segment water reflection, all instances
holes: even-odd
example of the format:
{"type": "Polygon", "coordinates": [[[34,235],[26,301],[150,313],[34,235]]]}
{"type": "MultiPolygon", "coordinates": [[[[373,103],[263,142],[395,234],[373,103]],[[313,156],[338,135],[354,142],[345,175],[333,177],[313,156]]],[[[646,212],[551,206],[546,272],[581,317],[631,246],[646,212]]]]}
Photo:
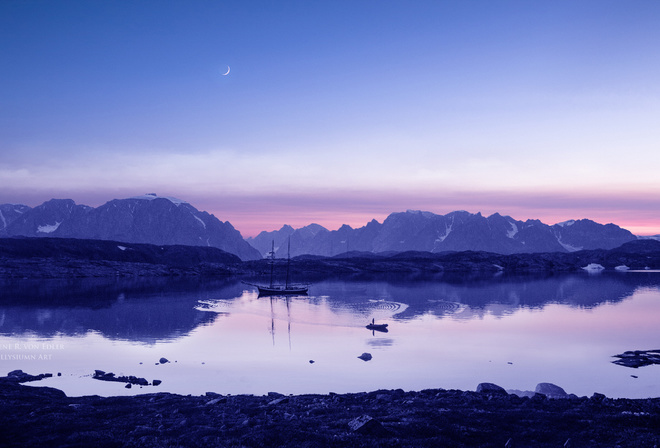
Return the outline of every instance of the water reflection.
{"type": "Polygon", "coordinates": [[[12,335],[33,334],[43,338],[59,335],[79,336],[91,332],[96,332],[110,339],[135,341],[151,343],[161,340],[175,339],[189,333],[198,326],[212,322],[214,317],[196,312],[194,306],[200,298],[222,295],[233,297],[242,291],[234,282],[223,282],[205,283],[197,281],[171,281],[154,279],[123,281],[116,281],[92,279],[75,280],[15,281],[2,283],[0,294],[0,335],[12,335]]]}
{"type": "Polygon", "coordinates": [[[208,390],[224,393],[265,393],[272,389],[285,393],[326,393],[393,388],[416,389],[435,387],[473,389],[478,382],[491,381],[515,389],[533,388],[539,381],[555,382],[574,394],[590,394],[597,383],[599,391],[614,396],[660,396],[654,370],[642,371],[631,385],[629,373],[610,363],[612,355],[633,349],[652,349],[660,335],[654,317],[660,313],[660,274],[627,272],[610,274],[481,278],[446,278],[442,281],[393,279],[329,280],[316,282],[305,297],[262,297],[239,281],[145,280],[6,281],[0,284],[0,367],[8,371],[18,368],[38,374],[47,369],[69,371],[74,381],[48,385],[69,389],[68,393],[124,394],[141,392],[110,389],[116,385],[80,384],[95,369],[163,379],[161,390],[183,393],[203,393],[208,390]],[[373,320],[389,324],[389,333],[371,332],[364,327],[373,320]],[[63,347],[62,352],[29,351],[43,342],[63,347]],[[32,364],[24,357],[35,353],[49,355],[48,363],[32,364]],[[354,364],[356,357],[367,350],[375,355],[372,361],[354,364]],[[162,355],[174,361],[166,366],[153,366],[162,355]]]}
{"type": "Polygon", "coordinates": [[[200,300],[195,309],[201,311],[223,314],[237,313],[251,315],[268,317],[273,321],[283,321],[293,323],[322,326],[353,327],[362,327],[366,325],[373,319],[379,320],[396,318],[408,308],[407,304],[384,300],[371,300],[344,302],[338,301],[327,295],[318,296],[284,297],[273,296],[261,297],[254,291],[244,291],[241,295],[232,300],[200,300]]]}
{"type": "Polygon", "coordinates": [[[211,324],[219,315],[235,312],[258,314],[272,314],[271,318],[320,325],[363,326],[374,317],[378,322],[384,319],[410,320],[424,315],[465,320],[482,318],[486,315],[507,316],[521,308],[542,309],[549,304],[559,304],[588,309],[623,300],[640,287],[658,288],[657,274],[628,272],[611,275],[572,275],[541,277],[524,276],[493,279],[455,279],[447,281],[328,281],[316,283],[308,296],[272,299],[279,305],[261,306],[266,298],[260,298],[238,281],[223,281],[140,279],[118,281],[93,279],[35,281],[25,280],[0,282],[0,334],[9,336],[29,333],[44,337],[56,335],[79,335],[93,330],[108,338],[148,342],[172,339],[188,334],[197,326],[211,324]],[[315,312],[292,314],[291,304],[300,302],[316,307],[326,307],[333,312],[329,315],[315,312]]]}

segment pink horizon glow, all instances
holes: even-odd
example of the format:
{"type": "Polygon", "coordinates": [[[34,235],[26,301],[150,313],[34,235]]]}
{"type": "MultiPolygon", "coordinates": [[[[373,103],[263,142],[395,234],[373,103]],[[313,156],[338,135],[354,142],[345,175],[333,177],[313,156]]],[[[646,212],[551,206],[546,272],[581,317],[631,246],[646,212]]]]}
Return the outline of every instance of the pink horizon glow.
{"type": "MultiPolygon", "coordinates": [[[[357,213],[347,214],[338,219],[330,212],[324,213],[328,217],[304,218],[290,218],[275,216],[270,219],[263,218],[258,221],[255,217],[245,216],[238,214],[229,221],[241,234],[244,238],[255,237],[262,231],[271,231],[278,230],[285,225],[289,225],[296,229],[312,224],[318,224],[329,230],[336,230],[343,225],[348,225],[354,229],[364,227],[373,219],[382,224],[390,213],[402,212],[406,210],[400,210],[393,210],[389,213],[380,213],[376,215],[369,215],[357,213]]],[[[545,214],[523,216],[510,213],[498,212],[502,215],[507,215],[518,221],[524,221],[528,219],[537,219],[546,224],[551,225],[570,220],[590,219],[601,224],[607,224],[612,223],[638,236],[651,236],[660,235],[660,227],[655,223],[622,220],[616,221],[608,220],[605,212],[601,220],[595,213],[588,216],[545,214]]],[[[445,212],[436,212],[426,209],[441,216],[456,210],[449,210],[445,212]]],[[[476,214],[480,210],[465,210],[476,214]]],[[[218,216],[216,212],[208,210],[208,212],[218,216]]],[[[480,212],[485,216],[493,214],[480,212]]]]}
{"type": "MultiPolygon", "coordinates": [[[[381,223],[390,213],[403,212],[410,209],[427,211],[440,215],[459,210],[490,216],[495,213],[509,216],[517,220],[537,219],[546,224],[551,225],[568,220],[589,219],[602,224],[612,223],[630,231],[635,235],[646,236],[660,234],[660,199],[638,195],[630,197],[624,195],[604,197],[586,195],[569,197],[561,194],[534,194],[481,192],[440,194],[436,197],[408,194],[377,194],[343,193],[319,195],[263,196],[246,197],[161,191],[155,191],[159,196],[180,198],[199,210],[214,214],[219,220],[230,222],[245,238],[256,236],[259,232],[277,230],[286,224],[298,229],[313,223],[321,225],[329,230],[335,230],[345,224],[355,228],[361,228],[374,219],[381,223]]],[[[22,203],[31,207],[35,207],[52,198],[73,199],[76,203],[96,207],[116,198],[126,198],[146,193],[117,189],[112,191],[94,192],[58,192],[25,194],[0,194],[0,203],[22,203]]]]}

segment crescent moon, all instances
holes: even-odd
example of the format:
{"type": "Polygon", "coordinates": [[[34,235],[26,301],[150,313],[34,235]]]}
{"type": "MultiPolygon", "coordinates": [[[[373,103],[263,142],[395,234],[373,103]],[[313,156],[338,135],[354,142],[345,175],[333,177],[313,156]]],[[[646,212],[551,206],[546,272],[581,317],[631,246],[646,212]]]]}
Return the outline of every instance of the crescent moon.
{"type": "Polygon", "coordinates": [[[228,65],[227,70],[226,72],[222,74],[224,76],[228,75],[230,72],[230,68],[228,65]]]}

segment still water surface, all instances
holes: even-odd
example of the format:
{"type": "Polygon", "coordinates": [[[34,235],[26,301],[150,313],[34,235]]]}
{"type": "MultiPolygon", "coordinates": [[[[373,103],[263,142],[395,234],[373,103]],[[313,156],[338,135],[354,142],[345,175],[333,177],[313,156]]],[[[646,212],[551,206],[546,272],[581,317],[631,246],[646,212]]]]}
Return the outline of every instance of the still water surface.
{"type": "Polygon", "coordinates": [[[69,395],[125,395],[163,391],[197,395],[212,391],[223,394],[307,393],[354,392],[384,389],[419,390],[429,388],[474,390],[479,382],[493,382],[507,389],[533,390],[538,382],[552,382],[579,396],[600,392],[612,397],[660,397],[660,365],[633,369],[612,364],[612,356],[627,350],[660,349],[660,272],[626,273],[433,281],[326,281],[314,283],[308,297],[259,297],[252,288],[238,282],[139,280],[20,281],[0,283],[0,375],[18,368],[31,374],[52,373],[56,376],[30,385],[61,388],[69,395]],[[94,369],[163,381],[159,386],[124,388],[124,384],[92,380],[94,369]],[[387,333],[369,331],[364,326],[372,320],[389,325],[387,333]],[[357,358],[366,351],[374,357],[368,363],[357,358]],[[157,363],[162,356],[171,361],[165,365],[157,363]]]}

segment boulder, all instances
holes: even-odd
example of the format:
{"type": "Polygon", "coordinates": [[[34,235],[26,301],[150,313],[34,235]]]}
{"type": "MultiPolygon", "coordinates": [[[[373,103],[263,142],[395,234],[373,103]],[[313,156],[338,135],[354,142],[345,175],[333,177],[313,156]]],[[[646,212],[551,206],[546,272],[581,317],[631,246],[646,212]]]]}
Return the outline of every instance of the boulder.
{"type": "Polygon", "coordinates": [[[554,384],[550,383],[539,383],[536,387],[535,392],[541,394],[545,395],[549,398],[566,398],[567,394],[564,389],[554,384]]]}
{"type": "Polygon", "coordinates": [[[372,355],[370,353],[366,353],[366,352],[359,356],[358,357],[358,358],[363,360],[364,361],[368,361],[372,359],[372,355]]]}
{"type": "Polygon", "coordinates": [[[586,266],[582,267],[582,269],[590,273],[598,273],[604,270],[605,268],[601,265],[597,263],[591,263],[586,266]]]}
{"type": "Polygon", "coordinates": [[[378,420],[374,419],[370,416],[366,414],[349,421],[348,425],[352,431],[365,435],[385,436],[389,433],[382,425],[378,420]]]}
{"type": "Polygon", "coordinates": [[[505,389],[495,384],[491,383],[480,383],[477,387],[477,392],[486,394],[495,395],[508,395],[505,389]]]}
{"type": "Polygon", "coordinates": [[[19,369],[20,370],[15,370],[8,372],[7,377],[7,378],[17,382],[21,382],[22,379],[29,375],[23,372],[23,371],[19,369]]]}

